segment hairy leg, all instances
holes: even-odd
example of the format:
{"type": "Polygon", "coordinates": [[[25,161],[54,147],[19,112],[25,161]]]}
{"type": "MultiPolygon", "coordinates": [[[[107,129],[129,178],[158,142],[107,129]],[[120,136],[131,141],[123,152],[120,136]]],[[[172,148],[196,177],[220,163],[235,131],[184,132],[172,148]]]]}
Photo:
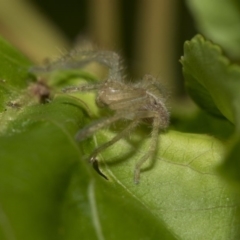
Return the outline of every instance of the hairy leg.
{"type": "Polygon", "coordinates": [[[103,83],[97,83],[93,84],[89,84],[77,86],[70,86],[63,89],[62,88],[62,92],[66,93],[79,92],[86,92],[94,90],[98,90],[100,86],[101,88],[102,84],[103,83]]]}
{"type": "Polygon", "coordinates": [[[137,185],[139,183],[140,177],[140,173],[141,167],[146,161],[154,156],[155,151],[157,147],[158,142],[158,138],[159,130],[161,126],[161,121],[159,117],[157,115],[153,120],[153,128],[152,130],[150,143],[148,151],[137,163],[135,166],[134,177],[134,181],[137,185]]]}
{"type": "Polygon", "coordinates": [[[91,136],[92,135],[97,131],[100,129],[108,126],[122,118],[122,115],[117,115],[117,114],[109,118],[104,118],[94,122],[91,124],[83,128],[78,131],[75,137],[77,141],[80,141],[86,138],[91,136]]]}
{"type": "MultiPolygon", "coordinates": [[[[110,51],[101,51],[91,50],[89,51],[71,51],[69,55],[65,56],[61,62],[63,62],[64,63],[60,65],[63,66],[63,64],[65,69],[79,68],[84,66],[90,63],[91,62],[96,62],[101,64],[109,68],[109,77],[110,79],[114,79],[116,81],[121,81],[123,77],[122,74],[123,68],[121,62],[122,62],[120,57],[117,53],[110,51]]],[[[57,66],[60,64],[56,63],[55,65],[57,66]]]]}
{"type": "Polygon", "coordinates": [[[36,73],[42,73],[51,72],[56,70],[60,70],[79,69],[92,62],[96,62],[101,64],[109,68],[109,79],[113,79],[116,81],[121,81],[123,78],[123,68],[121,62],[122,62],[120,57],[117,53],[110,51],[100,51],[94,50],[84,51],[78,50],[74,50],[69,53],[65,55],[57,60],[52,62],[47,65],[39,67],[33,67],[28,71],[36,73]]]}
{"type": "Polygon", "coordinates": [[[139,122],[139,120],[134,120],[122,131],[109,141],[105,143],[93,151],[93,152],[90,157],[90,162],[92,163],[96,161],[96,156],[107,148],[115,143],[126,136],[135,128],[136,128],[139,122]]]}

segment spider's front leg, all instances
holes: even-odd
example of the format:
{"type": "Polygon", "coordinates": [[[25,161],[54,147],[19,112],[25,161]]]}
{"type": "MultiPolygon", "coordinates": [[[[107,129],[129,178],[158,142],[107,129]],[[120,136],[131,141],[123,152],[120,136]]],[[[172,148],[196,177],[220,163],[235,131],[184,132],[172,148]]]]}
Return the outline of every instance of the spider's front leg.
{"type": "Polygon", "coordinates": [[[77,86],[70,86],[63,89],[62,90],[63,93],[67,93],[80,92],[86,92],[90,91],[97,90],[102,86],[102,83],[97,83],[93,84],[88,84],[77,86]]]}

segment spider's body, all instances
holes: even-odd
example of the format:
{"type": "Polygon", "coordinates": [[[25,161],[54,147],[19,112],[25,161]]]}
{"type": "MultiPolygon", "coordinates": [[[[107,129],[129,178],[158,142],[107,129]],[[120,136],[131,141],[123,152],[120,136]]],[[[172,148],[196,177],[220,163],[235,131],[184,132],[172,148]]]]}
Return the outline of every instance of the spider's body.
{"type": "Polygon", "coordinates": [[[165,129],[169,123],[169,114],[167,109],[165,106],[165,100],[161,92],[160,86],[156,79],[155,79],[150,75],[145,75],[143,79],[139,82],[135,84],[120,82],[112,81],[114,80],[104,82],[99,88],[97,93],[96,102],[99,107],[107,107],[112,110],[116,111],[116,115],[122,113],[122,118],[133,120],[137,118],[145,120],[150,121],[155,117],[159,117],[161,120],[161,129],[165,129]]]}
{"type": "Polygon", "coordinates": [[[125,81],[123,75],[119,56],[113,52],[103,51],[86,52],[74,53],[57,62],[53,63],[52,67],[48,68],[47,71],[51,71],[57,69],[67,69],[80,67],[92,61],[95,61],[107,66],[109,69],[109,77],[104,81],[99,83],[79,86],[73,86],[63,89],[64,92],[89,91],[95,90],[97,94],[96,98],[96,102],[99,107],[106,107],[114,111],[115,113],[112,117],[101,119],[79,130],[75,138],[80,141],[92,135],[98,130],[111,124],[119,120],[124,119],[130,120],[129,125],[112,139],[96,149],[90,156],[90,162],[94,163],[98,154],[119,140],[127,135],[142,121],[146,121],[152,124],[152,131],[149,149],[142,157],[136,165],[134,179],[137,184],[140,177],[140,168],[144,162],[153,157],[158,143],[158,137],[159,131],[167,128],[169,124],[169,113],[165,105],[165,98],[162,92],[162,88],[157,79],[150,75],[145,75],[138,83],[130,83],[125,81]]]}

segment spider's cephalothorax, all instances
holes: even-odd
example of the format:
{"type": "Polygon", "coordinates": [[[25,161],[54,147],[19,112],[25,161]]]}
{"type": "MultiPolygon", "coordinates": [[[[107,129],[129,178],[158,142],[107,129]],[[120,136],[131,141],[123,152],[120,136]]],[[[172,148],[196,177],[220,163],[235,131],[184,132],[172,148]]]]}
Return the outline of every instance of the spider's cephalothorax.
{"type": "Polygon", "coordinates": [[[63,69],[78,68],[90,62],[95,61],[108,67],[109,71],[108,77],[106,80],[96,84],[91,84],[79,86],[73,86],[63,89],[64,92],[89,91],[95,90],[97,94],[96,98],[96,102],[99,107],[106,107],[116,112],[113,116],[96,121],[80,130],[76,135],[76,139],[79,141],[84,139],[92,135],[98,130],[111,124],[121,119],[125,119],[130,120],[130,124],[112,139],[94,150],[90,157],[90,162],[94,163],[98,154],[122,138],[128,135],[139,123],[139,122],[146,121],[152,124],[152,130],[149,148],[148,150],[137,163],[135,167],[134,178],[135,183],[139,183],[140,173],[140,169],[142,164],[153,157],[158,144],[158,137],[159,131],[167,128],[169,124],[169,113],[165,105],[166,98],[163,94],[161,86],[157,79],[150,75],[145,75],[141,80],[136,83],[129,83],[124,79],[119,55],[113,52],[105,51],[92,51],[90,52],[74,52],[65,57],[61,60],[54,63],[44,71],[50,71],[58,69],[63,69]]]}
{"type": "Polygon", "coordinates": [[[150,75],[145,75],[142,80],[136,84],[125,83],[117,81],[109,80],[111,81],[106,81],[99,87],[96,99],[96,101],[99,107],[107,107],[112,110],[115,110],[117,114],[122,112],[122,118],[133,120],[137,118],[144,119],[150,121],[157,116],[161,119],[161,128],[163,129],[167,127],[169,123],[169,114],[166,108],[165,104],[165,100],[160,90],[160,86],[156,79],[155,79],[150,75]]]}

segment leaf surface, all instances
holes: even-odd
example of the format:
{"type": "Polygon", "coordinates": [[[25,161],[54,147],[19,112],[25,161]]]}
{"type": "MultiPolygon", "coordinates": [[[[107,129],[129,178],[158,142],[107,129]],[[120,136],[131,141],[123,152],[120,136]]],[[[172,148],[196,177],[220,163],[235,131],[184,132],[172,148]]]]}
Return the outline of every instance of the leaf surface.
{"type": "MultiPolygon", "coordinates": [[[[184,55],[181,60],[183,66],[183,70],[187,87],[192,98],[205,110],[214,115],[227,118],[229,122],[235,125],[235,131],[231,139],[231,144],[228,148],[228,154],[225,162],[222,167],[222,171],[232,179],[240,181],[239,173],[240,165],[238,155],[239,155],[240,131],[240,83],[240,66],[232,63],[222,53],[220,47],[206,40],[201,36],[197,34],[191,41],[187,41],[184,46],[184,55]]],[[[223,131],[221,128],[219,131],[223,131]]]]}
{"type": "Polygon", "coordinates": [[[184,46],[184,55],[181,60],[185,77],[187,87],[191,95],[198,104],[203,108],[213,114],[226,117],[231,122],[238,126],[240,117],[239,108],[237,103],[240,101],[239,89],[240,91],[240,83],[239,79],[240,75],[240,67],[235,64],[231,64],[227,58],[223,56],[220,47],[204,40],[199,34],[190,41],[187,41],[184,46]]]}

